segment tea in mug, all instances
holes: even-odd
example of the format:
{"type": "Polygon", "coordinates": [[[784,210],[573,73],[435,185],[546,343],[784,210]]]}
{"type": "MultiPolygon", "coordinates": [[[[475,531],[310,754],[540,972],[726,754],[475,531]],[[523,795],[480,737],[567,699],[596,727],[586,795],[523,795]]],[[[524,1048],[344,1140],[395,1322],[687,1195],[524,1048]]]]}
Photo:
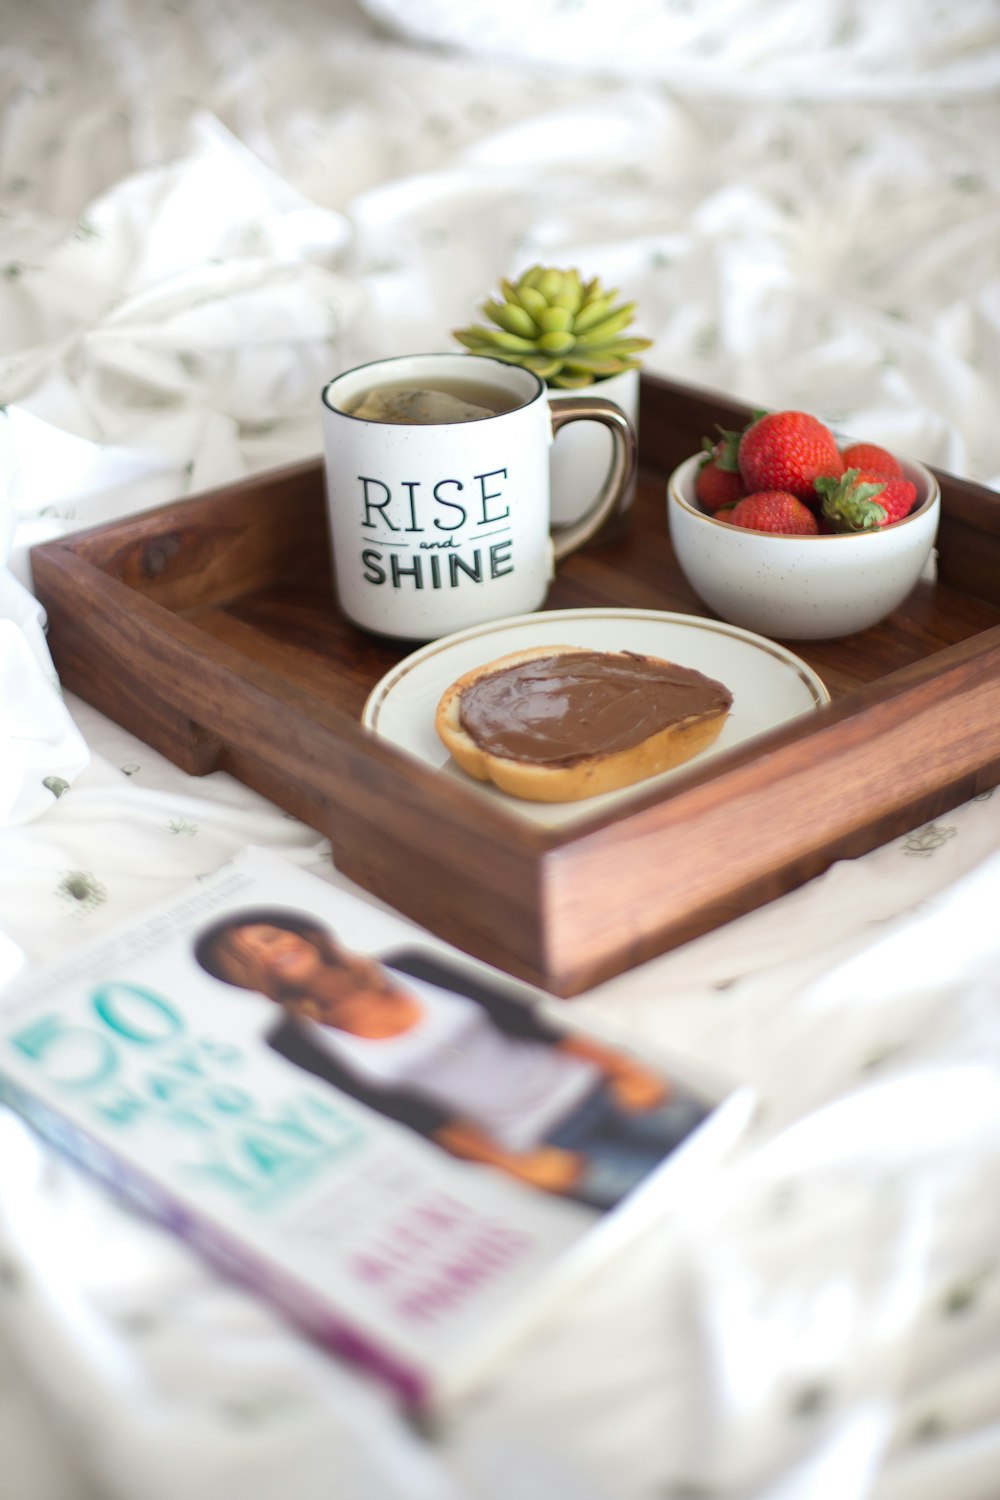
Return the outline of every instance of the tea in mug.
{"type": "Polygon", "coordinates": [[[441,425],[481,420],[509,411],[522,403],[508,391],[478,381],[442,380],[433,386],[425,385],[419,387],[406,383],[383,384],[364,393],[344,409],[348,414],[367,420],[399,425],[441,425]]]}

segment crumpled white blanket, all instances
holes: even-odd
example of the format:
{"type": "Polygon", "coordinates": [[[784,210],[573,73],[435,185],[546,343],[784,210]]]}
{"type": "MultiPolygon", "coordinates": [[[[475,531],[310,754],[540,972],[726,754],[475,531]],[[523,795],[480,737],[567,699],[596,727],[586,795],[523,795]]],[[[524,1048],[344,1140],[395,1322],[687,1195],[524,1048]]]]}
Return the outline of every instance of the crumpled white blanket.
{"type": "Polygon", "coordinates": [[[793,0],[730,0],[725,4],[618,0],[611,14],[603,0],[463,0],[361,0],[365,10],[384,25],[411,39],[464,51],[532,62],[557,70],[601,67],[609,75],[648,79],[742,97],[904,99],[995,89],[1000,65],[1000,17],[990,0],[966,0],[961,6],[945,7],[933,0],[912,0],[905,13],[886,6],[847,6],[840,0],[814,0],[806,7],[793,0]]]}
{"type": "Polygon", "coordinates": [[[342,216],[309,203],[207,116],[194,120],[195,147],[182,160],[136,174],[97,197],[69,230],[54,238],[48,225],[14,223],[6,284],[0,290],[6,361],[2,378],[6,409],[0,437],[7,539],[0,578],[0,666],[8,715],[0,730],[0,826],[33,817],[52,801],[43,783],[56,778],[70,782],[86,762],[84,748],[53,694],[51,662],[40,638],[41,612],[30,608],[19,583],[30,587],[29,547],[67,532],[233,479],[272,462],[267,435],[280,426],[279,460],[314,452],[317,440],[316,392],[327,377],[342,330],[364,297],[360,288],[332,268],[350,233],[342,216]]]}
{"type": "MultiPolygon", "coordinates": [[[[72,8],[9,7],[0,35],[10,80],[0,101],[0,978],[56,955],[258,843],[340,881],[317,835],[221,774],[195,782],[55,684],[27,559],[32,543],[320,451],[318,389],[337,368],[382,353],[444,346],[501,276],[537,259],[584,266],[637,299],[652,369],[762,405],[801,405],[850,430],[1000,489],[1000,311],[997,16],[990,4],[935,8],[925,28],[903,4],[871,7],[835,49],[853,81],[831,74],[833,3],[763,36],[759,5],[647,7],[648,25],[685,25],[698,76],[592,4],[538,4],[519,38],[456,33],[484,4],[437,9],[455,53],[382,34],[349,0],[200,0],[154,8],[135,0],[88,0],[72,8]],[[557,26],[568,47],[560,67],[537,47],[557,26]],[[696,41],[737,16],[714,54],[696,41]],[[819,59],[808,79],[792,64],[803,46],[819,59]],[[599,73],[583,66],[599,24],[599,73]]],[[[679,1224],[670,1215],[496,1375],[485,1397],[433,1445],[410,1432],[381,1392],[304,1345],[259,1304],[213,1277],[181,1247],[108,1202],[6,1115],[0,1119],[0,1428],[10,1500],[308,1499],[332,1493],[378,1499],[765,1500],[994,1500],[1000,1490],[995,1179],[998,1136],[994,923],[1000,796],[984,796],[759,912],[580,998],[578,1009],[638,1045],[660,1042],[754,1081],[765,1105],[758,1132],[679,1224]]],[[[370,11],[427,39],[429,8],[370,11]]]]}

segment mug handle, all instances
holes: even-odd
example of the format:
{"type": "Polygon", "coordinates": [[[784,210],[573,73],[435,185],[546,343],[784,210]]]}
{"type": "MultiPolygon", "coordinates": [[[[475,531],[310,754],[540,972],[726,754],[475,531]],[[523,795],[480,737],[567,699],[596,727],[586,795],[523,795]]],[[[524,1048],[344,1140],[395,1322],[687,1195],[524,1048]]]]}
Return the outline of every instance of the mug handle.
{"type": "Polygon", "coordinates": [[[609,429],[613,445],[612,462],[606,481],[592,507],[578,520],[555,528],[552,534],[554,558],[557,563],[591,539],[612,516],[624,508],[637,467],[637,440],[635,430],[625,413],[614,403],[604,398],[584,397],[565,399],[561,398],[551,409],[552,430],[554,439],[563,425],[571,421],[585,419],[598,421],[609,429]]]}

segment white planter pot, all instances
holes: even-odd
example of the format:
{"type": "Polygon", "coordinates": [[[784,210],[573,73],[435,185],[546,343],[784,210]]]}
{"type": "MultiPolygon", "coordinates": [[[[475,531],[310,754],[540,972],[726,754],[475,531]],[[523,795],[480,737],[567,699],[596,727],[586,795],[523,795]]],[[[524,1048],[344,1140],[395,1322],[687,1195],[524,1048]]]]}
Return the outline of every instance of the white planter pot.
{"type": "MultiPolygon", "coordinates": [[[[565,524],[576,520],[591,507],[611,464],[612,442],[609,431],[595,422],[579,421],[565,426],[553,443],[550,454],[551,498],[552,521],[558,524],[565,524]]],[[[638,434],[639,370],[632,369],[596,382],[592,386],[576,391],[549,390],[549,400],[552,405],[570,397],[593,396],[611,400],[623,410],[638,434]]],[[[624,508],[628,508],[634,497],[634,483],[631,492],[625,499],[624,508]]]]}

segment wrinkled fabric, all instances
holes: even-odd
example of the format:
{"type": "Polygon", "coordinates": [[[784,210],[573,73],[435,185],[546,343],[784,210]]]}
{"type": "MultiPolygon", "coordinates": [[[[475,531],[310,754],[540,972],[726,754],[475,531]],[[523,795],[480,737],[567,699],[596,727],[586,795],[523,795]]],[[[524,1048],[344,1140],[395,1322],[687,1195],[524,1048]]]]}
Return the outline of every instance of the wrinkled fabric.
{"type": "Polygon", "coordinates": [[[544,64],[554,70],[601,67],[610,76],[657,80],[723,94],[760,98],[775,93],[807,101],[832,97],[871,97],[876,83],[879,97],[914,99],[928,92],[943,95],[995,88],[1000,67],[1000,17],[990,0],[967,0],[959,7],[945,7],[933,0],[917,0],[903,13],[886,7],[844,5],[841,0],[818,0],[806,7],[789,0],[730,0],[724,4],[618,0],[612,16],[603,0],[470,0],[460,7],[451,0],[360,0],[366,12],[389,29],[416,41],[469,53],[544,64]]]}

